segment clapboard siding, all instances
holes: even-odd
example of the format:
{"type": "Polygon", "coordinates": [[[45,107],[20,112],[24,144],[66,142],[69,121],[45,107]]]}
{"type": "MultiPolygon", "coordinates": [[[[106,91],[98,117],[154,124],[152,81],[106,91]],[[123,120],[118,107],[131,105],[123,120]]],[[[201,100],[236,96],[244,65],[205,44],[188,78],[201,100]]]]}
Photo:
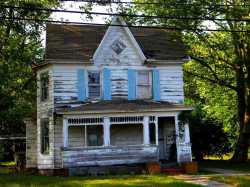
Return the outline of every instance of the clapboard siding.
{"type": "Polygon", "coordinates": [[[37,128],[36,121],[34,121],[31,119],[25,121],[26,125],[26,168],[36,168],[37,166],[37,128]]]}
{"type": "Polygon", "coordinates": [[[54,130],[55,128],[54,139],[54,149],[55,155],[54,159],[55,168],[61,168],[62,166],[62,158],[61,149],[63,146],[63,119],[62,117],[58,117],[55,119],[55,123],[54,130]]]}
{"type": "Polygon", "coordinates": [[[78,99],[78,89],[77,84],[78,86],[77,69],[79,68],[71,68],[54,66],[53,70],[54,86],[54,98],[55,104],[71,102],[77,101],[78,99]]]}
{"type": "Polygon", "coordinates": [[[183,82],[183,76],[182,67],[180,66],[169,66],[168,68],[160,69],[160,90],[161,100],[176,103],[183,103],[184,99],[183,82]]]}
{"type": "Polygon", "coordinates": [[[123,146],[122,147],[118,147],[96,148],[86,148],[71,150],[72,149],[65,150],[62,152],[63,158],[63,165],[66,169],[68,167],[87,166],[94,166],[117,165],[122,164],[145,163],[158,161],[158,148],[155,146],[123,146]]]}
{"type": "Polygon", "coordinates": [[[127,70],[125,69],[113,69],[111,72],[111,86],[112,98],[127,98],[128,96],[128,83],[127,70]]]}

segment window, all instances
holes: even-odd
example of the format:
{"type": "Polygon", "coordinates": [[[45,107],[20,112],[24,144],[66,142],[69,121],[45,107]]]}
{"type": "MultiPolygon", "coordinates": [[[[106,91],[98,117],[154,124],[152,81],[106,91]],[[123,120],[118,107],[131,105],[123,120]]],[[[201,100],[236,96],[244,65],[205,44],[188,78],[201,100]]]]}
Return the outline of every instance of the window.
{"type": "Polygon", "coordinates": [[[101,125],[90,125],[88,126],[87,127],[87,146],[102,146],[103,144],[103,126],[101,125]]]}
{"type": "Polygon", "coordinates": [[[46,101],[48,99],[49,95],[49,77],[48,73],[42,73],[40,76],[40,84],[41,94],[41,98],[40,96],[41,101],[46,101]]]}
{"type": "Polygon", "coordinates": [[[95,71],[92,71],[88,72],[88,94],[89,98],[96,98],[100,97],[100,72],[95,71]]]}
{"type": "Polygon", "coordinates": [[[49,119],[47,118],[43,118],[45,119],[41,119],[41,153],[44,154],[49,154],[49,119]]]}
{"type": "Polygon", "coordinates": [[[82,125],[80,126],[69,126],[68,137],[68,143],[69,147],[83,147],[98,146],[102,146],[104,141],[103,140],[103,125],[82,125]]]}
{"type": "Polygon", "coordinates": [[[155,130],[155,124],[154,123],[150,123],[149,128],[150,142],[150,144],[155,144],[156,142],[156,132],[155,134],[156,130],[155,132],[156,128],[155,130]]]}
{"type": "Polygon", "coordinates": [[[151,73],[148,71],[138,71],[137,74],[137,98],[140,99],[149,99],[152,97],[151,80],[151,76],[150,78],[151,73]]]}

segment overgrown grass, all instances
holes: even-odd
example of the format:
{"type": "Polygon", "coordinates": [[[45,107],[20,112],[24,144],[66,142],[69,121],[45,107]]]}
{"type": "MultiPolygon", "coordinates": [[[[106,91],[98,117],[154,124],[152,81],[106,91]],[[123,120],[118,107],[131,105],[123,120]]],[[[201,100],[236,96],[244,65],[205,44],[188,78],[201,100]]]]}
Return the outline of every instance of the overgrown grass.
{"type": "Polygon", "coordinates": [[[135,187],[133,186],[140,187],[170,187],[197,187],[200,185],[189,184],[179,180],[177,180],[170,176],[162,175],[146,175],[112,176],[88,177],[52,177],[38,176],[34,176],[14,175],[0,174],[0,181],[1,187],[45,187],[43,186],[50,187],[92,187],[96,186],[107,187],[135,187]]]}
{"type": "Polygon", "coordinates": [[[250,176],[216,176],[211,178],[213,180],[217,180],[215,181],[221,182],[232,185],[232,186],[239,187],[249,187],[250,185],[250,176]]]}
{"type": "Polygon", "coordinates": [[[199,162],[200,169],[201,168],[217,168],[233,170],[239,171],[250,172],[250,161],[246,163],[238,163],[232,162],[228,160],[204,160],[206,161],[199,162]]]}

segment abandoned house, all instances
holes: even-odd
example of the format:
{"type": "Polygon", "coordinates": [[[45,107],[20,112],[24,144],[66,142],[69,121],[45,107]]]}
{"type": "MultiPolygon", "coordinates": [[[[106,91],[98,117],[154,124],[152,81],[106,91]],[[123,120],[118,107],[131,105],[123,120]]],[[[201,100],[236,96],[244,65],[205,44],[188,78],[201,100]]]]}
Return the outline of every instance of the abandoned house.
{"type": "Polygon", "coordinates": [[[109,166],[168,161],[178,163],[191,161],[192,157],[189,133],[189,127],[187,123],[179,123],[179,114],[183,111],[192,110],[190,106],[184,105],[183,79],[182,65],[187,59],[184,47],[176,34],[172,31],[162,29],[126,27],[126,23],[119,17],[114,17],[113,21],[116,25],[110,26],[78,25],[48,24],[46,35],[46,47],[44,63],[38,65],[34,67],[37,74],[37,119],[27,121],[26,168],[37,168],[41,170],[68,169],[95,166],[109,166]]]}

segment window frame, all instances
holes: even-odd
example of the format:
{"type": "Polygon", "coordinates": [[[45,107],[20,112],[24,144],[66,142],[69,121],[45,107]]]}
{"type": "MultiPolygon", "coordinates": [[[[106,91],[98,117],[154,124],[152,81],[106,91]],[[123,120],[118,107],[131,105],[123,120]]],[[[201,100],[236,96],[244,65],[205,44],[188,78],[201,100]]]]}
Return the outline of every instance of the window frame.
{"type": "Polygon", "coordinates": [[[48,72],[44,72],[40,74],[40,101],[42,102],[46,102],[49,98],[49,74],[48,72]],[[46,94],[44,94],[45,92],[46,89],[46,94]]]}
{"type": "Polygon", "coordinates": [[[40,150],[41,154],[45,155],[49,155],[50,153],[50,125],[49,118],[43,118],[41,119],[40,120],[40,150]],[[44,134],[45,133],[44,126],[47,125],[47,132],[48,133],[44,134]],[[47,140],[49,142],[44,142],[47,140]]]}
{"type": "Polygon", "coordinates": [[[102,96],[102,75],[101,71],[97,70],[87,70],[87,81],[86,79],[87,85],[87,90],[86,88],[87,92],[87,97],[91,99],[100,99],[102,96]],[[92,84],[94,83],[90,84],[89,81],[89,73],[98,73],[99,75],[99,84],[92,84]],[[94,97],[92,96],[91,98],[90,93],[90,89],[89,87],[92,86],[99,86],[99,96],[94,97]]]}
{"type": "Polygon", "coordinates": [[[150,70],[137,70],[136,75],[136,99],[151,99],[153,98],[152,81],[152,71],[150,70]],[[139,84],[139,76],[140,72],[147,72],[148,74],[149,81],[148,84],[139,84]],[[148,91],[150,92],[150,96],[146,98],[144,98],[140,97],[139,93],[139,89],[140,85],[142,88],[142,86],[144,87],[148,87],[148,91]]]}

